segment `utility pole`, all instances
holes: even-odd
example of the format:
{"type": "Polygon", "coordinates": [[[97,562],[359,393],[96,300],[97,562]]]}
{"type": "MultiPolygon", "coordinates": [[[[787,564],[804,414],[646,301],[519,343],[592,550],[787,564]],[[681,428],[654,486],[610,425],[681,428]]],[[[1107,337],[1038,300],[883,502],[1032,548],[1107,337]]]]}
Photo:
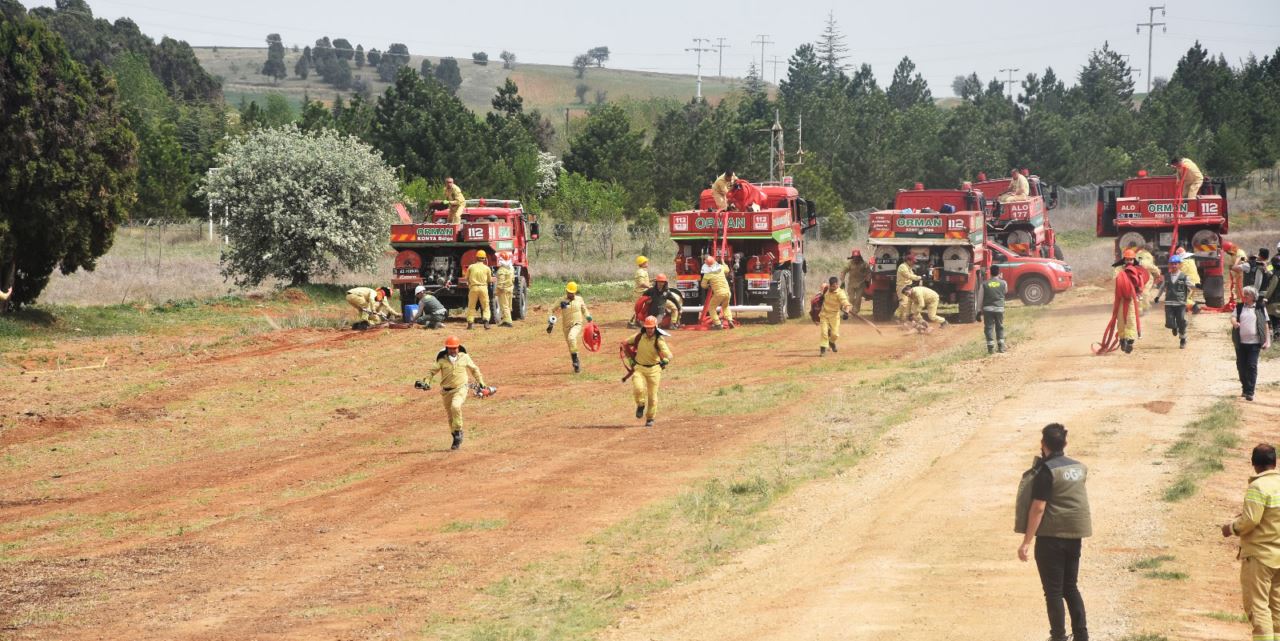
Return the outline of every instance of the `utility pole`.
{"type": "Polygon", "coordinates": [[[697,53],[697,81],[696,98],[702,98],[701,53],[713,51],[713,48],[706,48],[701,45],[704,43],[709,43],[710,41],[704,38],[693,38],[694,47],[686,48],[685,51],[692,51],[697,53]]]}
{"type": "Polygon", "coordinates": [[[761,50],[759,72],[762,76],[764,71],[765,57],[765,46],[768,44],[774,44],[774,42],[768,39],[768,34],[758,34],[758,40],[753,40],[751,44],[760,44],[761,50]]]}
{"type": "Polygon", "coordinates": [[[773,66],[773,83],[776,87],[777,83],[777,70],[778,64],[782,60],[776,56],[772,56],[770,60],[773,66]]]}
{"type": "Polygon", "coordinates": [[[1142,68],[1136,68],[1132,67],[1130,62],[1131,54],[1116,54],[1120,57],[1124,59],[1126,65],[1131,73],[1135,73],[1140,76],[1142,71],[1142,68]]]}
{"type": "Polygon", "coordinates": [[[724,44],[726,37],[717,37],[718,44],[714,46],[719,52],[718,71],[717,78],[723,78],[723,49],[731,47],[732,46],[724,44]]]}
{"type": "Polygon", "coordinates": [[[1153,36],[1155,26],[1162,26],[1162,33],[1167,33],[1167,24],[1162,22],[1158,23],[1154,23],[1154,12],[1159,9],[1163,18],[1166,15],[1165,10],[1165,6],[1149,6],[1149,19],[1148,23],[1137,23],[1136,33],[1140,34],[1142,27],[1147,27],[1149,31],[1148,62],[1147,73],[1147,93],[1149,94],[1151,90],[1152,64],[1153,36]]]}
{"type": "Polygon", "coordinates": [[[1014,82],[1013,73],[1019,72],[1020,68],[1005,68],[998,70],[1002,73],[1007,72],[1009,76],[1008,80],[1002,81],[1001,82],[1006,85],[1009,93],[1009,98],[1012,102],[1013,99],[1012,86],[1014,82]]]}

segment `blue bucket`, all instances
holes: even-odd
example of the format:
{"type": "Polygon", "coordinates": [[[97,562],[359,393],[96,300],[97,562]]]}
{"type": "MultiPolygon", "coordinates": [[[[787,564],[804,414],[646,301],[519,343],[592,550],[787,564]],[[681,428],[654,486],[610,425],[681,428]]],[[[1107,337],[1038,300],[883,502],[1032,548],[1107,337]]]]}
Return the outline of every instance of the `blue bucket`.
{"type": "Polygon", "coordinates": [[[405,304],[403,307],[403,311],[404,315],[403,318],[405,322],[411,322],[420,307],[416,304],[405,304]]]}

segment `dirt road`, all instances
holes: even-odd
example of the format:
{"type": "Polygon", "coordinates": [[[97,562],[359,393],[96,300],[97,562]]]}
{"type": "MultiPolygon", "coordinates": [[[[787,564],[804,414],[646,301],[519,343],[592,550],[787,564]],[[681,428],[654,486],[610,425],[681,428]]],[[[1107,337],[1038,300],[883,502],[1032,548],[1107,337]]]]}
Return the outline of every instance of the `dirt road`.
{"type": "MultiPolygon", "coordinates": [[[[466,404],[468,436],[462,452],[449,454],[437,395],[411,389],[441,339],[440,333],[291,330],[259,336],[207,335],[198,328],[159,336],[76,340],[11,357],[10,366],[55,361],[71,366],[111,359],[105,369],[22,375],[14,366],[0,380],[0,463],[0,639],[305,639],[434,638],[432,625],[462,615],[478,590],[530,563],[582,550],[586,539],[704,478],[710,468],[761,444],[777,443],[818,409],[789,395],[849,385],[858,369],[816,358],[816,329],[794,321],[780,328],[756,323],[728,333],[679,333],[657,430],[640,429],[613,353],[589,356],[585,374],[573,377],[560,336],[547,337],[538,325],[462,333],[498,397],[466,404]],[[778,379],[804,375],[803,387],[778,379]]],[[[1034,451],[1036,428],[1053,419],[1072,428],[1072,452],[1090,464],[1098,534],[1086,548],[1086,593],[1097,632],[1130,630],[1145,583],[1122,568],[1168,542],[1168,515],[1150,500],[1168,481],[1161,455],[1187,418],[1229,389],[1230,362],[1221,357],[1220,319],[1197,318],[1188,351],[1154,330],[1133,356],[1090,357],[1085,348],[1101,331],[1099,296],[1080,293],[1063,299],[1008,356],[960,365],[962,382],[920,395],[915,418],[886,434],[875,453],[842,477],[809,485],[780,504],[769,540],[709,575],[638,604],[609,636],[621,639],[890,638],[1034,638],[1043,628],[1034,570],[1015,561],[1010,495],[1034,451]]],[[[849,324],[840,357],[887,375],[906,364],[974,338],[974,328],[957,328],[918,340],[890,330],[882,337],[849,324]]],[[[598,317],[624,317],[623,305],[594,308],[598,317]]],[[[607,345],[625,334],[619,322],[605,326],[607,345]]]]}
{"type": "MultiPolygon", "coordinates": [[[[1099,335],[1105,312],[1097,297],[1075,295],[1041,317],[1032,334],[1012,355],[974,366],[962,402],[931,405],[885,436],[879,453],[850,474],[806,487],[782,507],[771,543],[751,550],[734,563],[643,606],[605,637],[614,641],[661,639],[709,640],[928,639],[1039,639],[1048,635],[1034,565],[1017,562],[1012,503],[1018,479],[1036,452],[1039,427],[1060,421],[1070,428],[1070,453],[1089,464],[1095,536],[1086,542],[1081,575],[1094,638],[1115,639],[1129,633],[1156,632],[1178,639],[1218,639],[1247,634],[1240,624],[1208,620],[1204,612],[1237,612],[1231,546],[1217,535],[1204,501],[1174,509],[1159,499],[1174,472],[1163,456],[1186,422],[1218,398],[1238,393],[1223,317],[1197,316],[1185,351],[1160,327],[1150,327],[1134,355],[1090,356],[1086,348],[1099,335]],[[1135,560],[1175,550],[1173,566],[1191,573],[1190,585],[1152,580],[1127,569],[1135,560]]],[[[1238,457],[1228,465],[1238,475],[1227,483],[1232,489],[1209,505],[1223,518],[1233,513],[1246,473],[1238,457]]]]}

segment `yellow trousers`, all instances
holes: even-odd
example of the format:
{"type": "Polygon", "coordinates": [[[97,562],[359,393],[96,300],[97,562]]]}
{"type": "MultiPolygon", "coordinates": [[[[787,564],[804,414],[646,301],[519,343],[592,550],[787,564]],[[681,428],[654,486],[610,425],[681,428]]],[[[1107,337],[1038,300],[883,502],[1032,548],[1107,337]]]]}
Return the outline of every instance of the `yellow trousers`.
{"type": "Polygon", "coordinates": [[[922,319],[931,322],[942,322],[944,319],[937,315],[938,301],[929,301],[922,310],[918,310],[913,314],[914,320],[920,320],[922,319]]]}
{"type": "Polygon", "coordinates": [[[1122,332],[1120,334],[1120,339],[1131,340],[1135,340],[1138,338],[1137,329],[1137,317],[1132,301],[1126,301],[1126,307],[1128,311],[1122,332]]]}
{"type": "Polygon", "coordinates": [[[727,209],[728,203],[726,195],[713,191],[712,195],[717,209],[721,211],[727,209]]]}
{"type": "Polygon", "coordinates": [[[1243,273],[1234,270],[1230,270],[1229,275],[1230,291],[1229,296],[1238,303],[1243,301],[1243,273]]]}
{"type": "Polygon", "coordinates": [[[457,432],[463,430],[462,406],[467,397],[467,393],[469,388],[464,386],[447,391],[442,391],[442,399],[445,411],[448,418],[451,431],[457,432]]]}
{"type": "Polygon", "coordinates": [[[1184,184],[1183,200],[1188,200],[1198,198],[1198,194],[1203,183],[1203,179],[1184,184]]]}
{"type": "Polygon", "coordinates": [[[898,306],[895,312],[895,317],[896,319],[905,321],[910,319],[910,312],[911,304],[909,296],[900,292],[898,296],[898,306]]]}
{"type": "Polygon", "coordinates": [[[708,312],[712,325],[717,325],[721,324],[720,315],[716,308],[723,307],[723,320],[731,323],[733,319],[733,314],[729,308],[730,302],[730,294],[724,294],[718,295],[713,293],[710,296],[710,300],[708,312]]]}
{"type": "Polygon", "coordinates": [[[462,217],[463,207],[449,207],[449,216],[448,223],[454,225],[458,225],[462,223],[462,217]]]}
{"type": "Polygon", "coordinates": [[[1150,308],[1151,302],[1151,297],[1150,293],[1153,286],[1154,278],[1148,278],[1142,289],[1141,298],[1141,307],[1144,312],[1150,308]]]}
{"type": "Polygon", "coordinates": [[[490,302],[487,287],[471,287],[468,291],[468,305],[466,317],[467,323],[474,322],[475,310],[478,302],[482,308],[482,317],[485,322],[490,322],[490,302]]]}
{"type": "Polygon", "coordinates": [[[365,311],[366,299],[359,296],[348,294],[346,300],[356,311],[356,315],[357,321],[379,322],[381,319],[376,316],[365,311]]]}
{"type": "Polygon", "coordinates": [[[645,418],[650,419],[655,419],[658,403],[658,392],[662,373],[662,369],[659,365],[645,366],[637,364],[632,377],[633,396],[637,406],[645,406],[645,418]]]}
{"type": "Polygon", "coordinates": [[[849,292],[850,303],[853,310],[851,314],[856,315],[860,314],[863,301],[863,289],[859,288],[849,292]]]}
{"type": "Polygon", "coordinates": [[[1254,558],[1243,558],[1241,564],[1241,572],[1240,577],[1244,609],[1252,628],[1252,640],[1257,641],[1275,641],[1280,638],[1280,569],[1268,567],[1254,558]]]}
{"type": "Polygon", "coordinates": [[[564,333],[565,340],[571,354],[577,354],[579,342],[583,329],[583,325],[580,323],[570,326],[565,326],[564,333]]]}
{"type": "Polygon", "coordinates": [[[820,314],[820,347],[827,347],[839,340],[840,336],[841,315],[838,312],[834,314],[828,314],[824,313],[820,314]]]}
{"type": "Polygon", "coordinates": [[[498,304],[501,308],[502,322],[507,323],[512,323],[513,290],[495,289],[498,304]]]}

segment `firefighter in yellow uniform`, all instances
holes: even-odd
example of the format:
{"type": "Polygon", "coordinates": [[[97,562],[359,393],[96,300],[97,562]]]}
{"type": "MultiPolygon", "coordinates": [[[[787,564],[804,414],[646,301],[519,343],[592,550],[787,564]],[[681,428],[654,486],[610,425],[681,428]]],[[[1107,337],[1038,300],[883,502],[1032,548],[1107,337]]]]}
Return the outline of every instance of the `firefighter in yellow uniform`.
{"type": "MultiPolygon", "coordinates": [[[[1119,333],[1119,346],[1124,353],[1131,353],[1134,343],[1139,337],[1137,326],[1137,311],[1132,301],[1126,297],[1121,303],[1124,310],[1124,327],[1119,333]]],[[[1114,277],[1117,283],[1123,278],[1130,278],[1125,273],[1129,267],[1138,265],[1137,250],[1134,246],[1123,250],[1121,261],[1117,263],[1114,277]]]]}
{"type": "Polygon", "coordinates": [[[1229,274],[1230,298],[1238,303],[1243,301],[1244,266],[1249,260],[1246,252],[1230,241],[1224,241],[1223,246],[1224,253],[1223,258],[1224,269],[1229,274]]]}
{"type": "Polygon", "coordinates": [[[369,323],[381,319],[388,319],[395,316],[397,312],[390,306],[391,290],[387,287],[380,287],[376,289],[365,287],[357,287],[347,291],[346,300],[356,311],[357,321],[353,328],[363,329],[368,327],[369,323]]]}
{"type": "Polygon", "coordinates": [[[707,254],[702,271],[701,287],[705,290],[710,289],[709,295],[708,312],[713,329],[722,329],[724,325],[733,326],[733,315],[730,309],[731,299],[731,290],[725,272],[724,266],[718,263],[715,257],[707,254]],[[723,326],[721,318],[718,308],[723,308],[723,326]]]}
{"type": "Polygon", "coordinates": [[[909,318],[910,300],[904,289],[922,281],[922,277],[915,273],[913,266],[916,260],[916,256],[909,253],[898,267],[896,271],[896,279],[895,286],[898,293],[898,306],[895,316],[900,321],[906,322],[909,318]]]}
{"type": "Polygon", "coordinates": [[[445,181],[444,200],[448,206],[449,216],[448,223],[454,225],[460,225],[462,222],[462,215],[465,209],[465,197],[461,189],[454,182],[453,178],[447,177],[445,181]]]}
{"type": "Polygon", "coordinates": [[[852,307],[848,295],[839,285],[839,279],[833,275],[823,289],[821,311],[819,315],[820,331],[820,356],[824,356],[828,347],[834,353],[838,352],[837,344],[840,334],[841,312],[852,312],[852,307]]]}
{"type": "Polygon", "coordinates": [[[437,354],[434,364],[427,377],[418,387],[428,390],[439,375],[443,405],[448,418],[453,439],[451,449],[458,450],[463,440],[463,421],[461,410],[470,389],[470,376],[474,376],[479,386],[485,387],[482,374],[456,336],[449,336],[445,342],[445,348],[437,354]]]}
{"type": "MultiPolygon", "coordinates": [[[[648,268],[649,261],[646,256],[641,255],[636,258],[637,269],[633,278],[633,295],[636,300],[643,296],[651,286],[648,268]]],[[[628,327],[635,327],[641,319],[637,318],[633,315],[628,323],[628,327]]]]}
{"type": "Polygon", "coordinates": [[[1148,272],[1149,276],[1143,287],[1141,294],[1142,307],[1145,312],[1149,307],[1151,303],[1150,292],[1155,282],[1162,279],[1162,275],[1159,268],[1155,265],[1155,259],[1148,247],[1140,247],[1136,249],[1136,257],[1139,266],[1148,272]]]}
{"type": "Polygon", "coordinates": [[[629,341],[634,351],[634,356],[629,358],[627,365],[632,368],[632,378],[633,394],[636,405],[636,418],[646,418],[645,427],[653,426],[658,404],[658,393],[662,372],[672,358],[672,354],[654,316],[647,316],[643,322],[643,330],[629,341]]]}
{"type": "Polygon", "coordinates": [[[1016,168],[1011,171],[1010,177],[1011,179],[1008,189],[999,195],[997,199],[999,203],[1019,202],[1029,200],[1029,184],[1027,178],[1016,168]]]}
{"type": "Polygon", "coordinates": [[[485,262],[487,256],[485,250],[478,250],[475,255],[475,261],[466,270],[466,277],[468,288],[467,329],[472,329],[477,304],[481,305],[484,328],[488,330],[491,317],[488,287],[492,278],[492,271],[485,262]]]}
{"type": "Polygon", "coordinates": [[[863,258],[859,249],[853,249],[845,267],[840,274],[840,278],[850,299],[853,316],[860,313],[864,291],[870,276],[869,264],[863,258]]]}
{"type": "Polygon", "coordinates": [[[730,191],[736,183],[737,177],[730,168],[718,176],[712,185],[712,195],[718,212],[728,209],[728,195],[730,191]]]}
{"type": "MultiPolygon", "coordinates": [[[[562,331],[567,345],[571,354],[571,360],[574,372],[579,373],[581,368],[581,364],[578,353],[579,342],[585,323],[593,321],[587,307],[584,298],[578,295],[579,287],[576,282],[571,281],[565,286],[566,298],[559,303],[561,317],[562,331]]],[[[547,332],[551,333],[552,327],[548,325],[547,332]]]]}
{"type": "Polygon", "coordinates": [[[1188,200],[1197,198],[1204,179],[1203,173],[1195,163],[1187,158],[1179,158],[1175,157],[1170,159],[1170,165],[1183,185],[1182,200],[1188,200]]]}
{"type": "Polygon", "coordinates": [[[948,322],[936,313],[940,298],[938,293],[927,287],[917,285],[904,288],[904,292],[907,296],[910,307],[908,319],[919,324],[926,324],[932,322],[939,322],[941,327],[946,327],[948,322]]]}
{"type": "Polygon", "coordinates": [[[501,252],[498,256],[498,268],[495,273],[495,293],[498,304],[502,310],[501,327],[513,327],[512,307],[515,284],[515,274],[513,262],[513,256],[511,252],[501,252]]]}

